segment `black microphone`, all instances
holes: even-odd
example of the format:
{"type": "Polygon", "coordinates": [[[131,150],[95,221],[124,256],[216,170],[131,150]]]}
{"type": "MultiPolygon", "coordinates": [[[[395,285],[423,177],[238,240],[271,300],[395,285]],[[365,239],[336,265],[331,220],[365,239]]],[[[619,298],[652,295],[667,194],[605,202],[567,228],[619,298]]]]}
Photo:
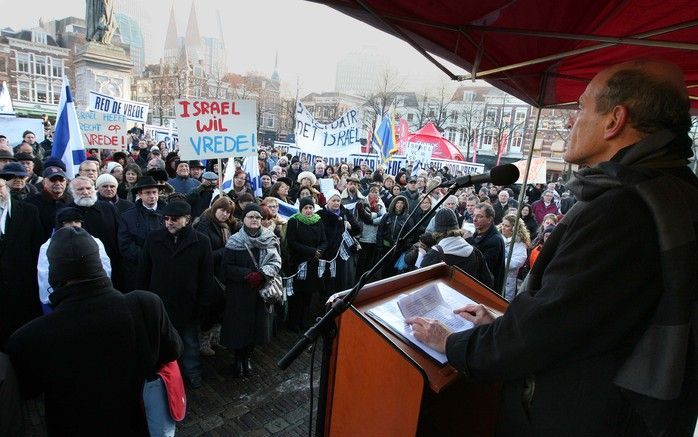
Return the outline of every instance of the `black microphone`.
{"type": "Polygon", "coordinates": [[[520,173],[518,167],[512,164],[507,164],[493,167],[488,173],[462,176],[451,180],[442,182],[438,187],[452,187],[454,184],[460,188],[470,186],[477,184],[487,183],[491,182],[495,185],[500,185],[500,186],[513,184],[518,180],[520,173]]]}

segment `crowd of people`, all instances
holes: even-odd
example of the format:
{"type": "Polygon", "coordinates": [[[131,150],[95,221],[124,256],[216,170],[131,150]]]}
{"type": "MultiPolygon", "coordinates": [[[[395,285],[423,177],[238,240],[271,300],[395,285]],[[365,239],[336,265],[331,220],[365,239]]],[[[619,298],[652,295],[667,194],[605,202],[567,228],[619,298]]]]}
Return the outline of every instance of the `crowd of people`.
{"type": "MultiPolygon", "coordinates": [[[[214,356],[220,347],[234,351],[234,361],[228,364],[227,374],[235,379],[252,375],[254,347],[263,347],[280,328],[298,332],[309,328],[330,295],[348,289],[427,214],[422,226],[392,256],[372,281],[444,261],[458,267],[510,300],[516,295],[517,286],[536,252],[571,197],[561,182],[528,187],[519,216],[517,199],[520,187],[470,186],[447,198],[438,212],[430,210],[447,192],[437,185],[454,177],[447,168],[412,171],[402,170],[395,176],[386,174],[383,166],[373,169],[367,163],[328,165],[320,158],[313,163],[272,148],[261,148],[258,157],[262,195],[255,195],[240,161],[232,158],[226,164],[236,166],[230,191],[220,191],[218,162],[184,161],[165,144],[134,135],[131,151],[89,151],[76,176],[69,180],[64,163],[51,156],[50,144],[39,144],[29,131],[13,150],[0,135],[0,256],[0,345],[10,354],[22,388],[31,380],[29,395],[56,390],[49,378],[38,383],[36,359],[37,325],[69,324],[68,311],[76,311],[69,303],[88,286],[129,296],[134,289],[152,292],[160,299],[139,297],[156,310],[144,317],[161,321],[148,335],[168,340],[169,344],[149,342],[151,360],[144,364],[146,383],[157,383],[157,368],[176,355],[185,381],[194,390],[202,385],[201,356],[214,356]],[[52,242],[62,235],[87,252],[73,255],[84,267],[81,272],[56,260],[52,242]],[[269,304],[258,293],[275,276],[283,277],[287,300],[269,304]],[[328,192],[325,180],[331,180],[334,188],[328,192]]],[[[46,418],[59,429],[70,418],[46,418]]],[[[46,398],[47,404],[62,404],[55,392],[46,398]]],[[[39,361],[50,359],[59,349],[51,347],[39,361]]],[[[122,300],[125,309],[134,303],[122,300]]]]}

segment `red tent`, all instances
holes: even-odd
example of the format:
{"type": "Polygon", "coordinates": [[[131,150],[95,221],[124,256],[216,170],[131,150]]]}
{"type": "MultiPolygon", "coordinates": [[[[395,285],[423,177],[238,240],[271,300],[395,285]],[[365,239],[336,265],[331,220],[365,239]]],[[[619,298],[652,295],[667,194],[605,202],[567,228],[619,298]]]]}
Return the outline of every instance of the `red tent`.
{"type": "Polygon", "coordinates": [[[432,159],[445,159],[465,161],[464,157],[456,146],[447,139],[441,136],[441,134],[432,122],[428,122],[426,125],[416,132],[407,136],[405,139],[405,144],[412,142],[413,143],[422,143],[433,144],[432,159]]]}
{"type": "Polygon", "coordinates": [[[488,1],[436,0],[421,2],[410,0],[317,0],[340,11],[404,39],[453,79],[468,79],[455,75],[428,53],[433,53],[471,72],[473,77],[480,78],[534,106],[541,107],[575,102],[591,78],[604,67],[626,60],[644,57],[668,60],[680,66],[684,73],[691,95],[693,108],[698,108],[698,8],[694,0],[612,0],[587,2],[575,0],[492,0],[488,1]]]}

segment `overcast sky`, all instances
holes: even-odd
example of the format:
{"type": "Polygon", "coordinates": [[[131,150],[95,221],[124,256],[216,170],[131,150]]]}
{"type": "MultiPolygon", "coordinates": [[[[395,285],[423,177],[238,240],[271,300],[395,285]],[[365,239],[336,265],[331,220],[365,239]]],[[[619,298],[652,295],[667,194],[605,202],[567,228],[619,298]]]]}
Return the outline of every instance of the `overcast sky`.
{"type": "MultiPolygon", "coordinates": [[[[283,86],[295,93],[297,76],[300,84],[301,94],[313,91],[333,91],[336,63],[342,56],[363,46],[375,46],[388,58],[393,68],[402,72],[411,72],[408,86],[415,87],[422,83],[449,83],[448,78],[406,43],[325,6],[301,0],[231,0],[227,1],[207,0],[195,0],[201,36],[218,36],[216,10],[220,10],[228,56],[228,68],[237,74],[256,70],[269,76],[273,70],[275,52],[279,53],[279,70],[283,86]]],[[[47,21],[68,16],[85,17],[85,0],[34,0],[29,7],[19,8],[16,0],[0,0],[0,26],[17,30],[36,26],[40,17],[47,21]]],[[[170,8],[174,5],[179,35],[184,34],[192,0],[114,0],[142,4],[152,18],[151,33],[161,55],[170,8]]],[[[463,70],[451,65],[453,72],[464,74],[463,70]]]]}

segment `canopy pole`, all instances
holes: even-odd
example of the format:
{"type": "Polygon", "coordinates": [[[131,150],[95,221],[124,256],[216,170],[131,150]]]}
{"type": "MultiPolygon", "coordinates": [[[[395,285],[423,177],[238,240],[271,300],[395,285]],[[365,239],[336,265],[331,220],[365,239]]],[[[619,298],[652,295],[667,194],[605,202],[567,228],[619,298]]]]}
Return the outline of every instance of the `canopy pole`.
{"type": "Polygon", "coordinates": [[[506,288],[506,278],[507,278],[513,252],[514,243],[516,242],[516,237],[518,233],[519,225],[519,220],[527,185],[530,167],[532,163],[533,154],[538,133],[539,124],[541,116],[542,108],[538,105],[534,127],[534,131],[528,155],[526,166],[524,170],[523,181],[518,199],[517,216],[513,231],[512,238],[509,244],[509,254],[508,254],[505,266],[505,280],[500,291],[502,296],[505,296],[506,288]]]}

